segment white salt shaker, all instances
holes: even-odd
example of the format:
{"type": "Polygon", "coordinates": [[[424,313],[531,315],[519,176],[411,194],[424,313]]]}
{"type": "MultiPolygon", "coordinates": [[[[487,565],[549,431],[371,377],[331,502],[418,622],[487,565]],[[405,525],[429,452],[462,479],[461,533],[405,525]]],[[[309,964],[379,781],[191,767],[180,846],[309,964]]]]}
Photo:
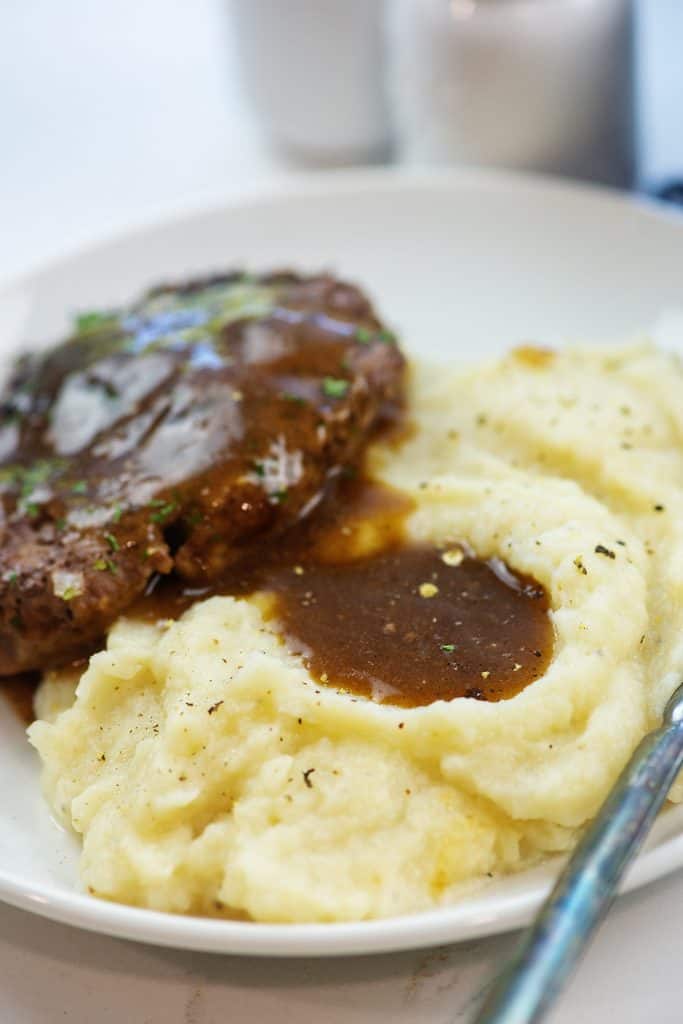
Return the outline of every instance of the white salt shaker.
{"type": "Polygon", "coordinates": [[[387,154],[390,127],[385,100],[384,66],[384,0],[231,0],[230,5],[237,53],[248,98],[268,135],[293,156],[318,163],[343,163],[375,161],[387,154]]]}
{"type": "Polygon", "coordinates": [[[399,158],[407,162],[485,164],[555,173],[624,186],[631,184],[634,174],[632,11],[630,0],[390,0],[388,10],[390,96],[393,104],[399,158]]]}

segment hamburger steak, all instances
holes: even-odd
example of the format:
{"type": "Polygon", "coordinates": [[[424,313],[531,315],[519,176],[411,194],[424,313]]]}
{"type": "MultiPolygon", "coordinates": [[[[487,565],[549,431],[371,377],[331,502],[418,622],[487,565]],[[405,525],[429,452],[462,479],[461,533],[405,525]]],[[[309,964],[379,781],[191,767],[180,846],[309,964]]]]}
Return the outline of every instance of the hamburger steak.
{"type": "Polygon", "coordinates": [[[359,459],[372,427],[401,396],[403,357],[360,289],[329,276],[303,278],[289,272],[256,277],[236,273],[154,289],[130,309],[79,316],[74,336],[47,352],[21,358],[0,401],[0,675],[54,666],[89,652],[113,620],[143,593],[153,574],[175,572],[198,587],[215,578],[246,548],[292,524],[315,507],[331,477],[359,459]]]}

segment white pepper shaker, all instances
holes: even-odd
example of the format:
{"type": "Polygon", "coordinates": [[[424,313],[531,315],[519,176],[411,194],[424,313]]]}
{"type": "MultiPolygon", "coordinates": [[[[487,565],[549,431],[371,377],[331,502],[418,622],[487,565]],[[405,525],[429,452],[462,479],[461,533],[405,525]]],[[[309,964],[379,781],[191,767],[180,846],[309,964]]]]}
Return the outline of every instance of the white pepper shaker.
{"type": "Polygon", "coordinates": [[[634,174],[632,7],[630,0],[390,0],[388,11],[390,95],[393,105],[399,159],[409,162],[484,164],[555,173],[622,186],[631,185],[634,174]]]}

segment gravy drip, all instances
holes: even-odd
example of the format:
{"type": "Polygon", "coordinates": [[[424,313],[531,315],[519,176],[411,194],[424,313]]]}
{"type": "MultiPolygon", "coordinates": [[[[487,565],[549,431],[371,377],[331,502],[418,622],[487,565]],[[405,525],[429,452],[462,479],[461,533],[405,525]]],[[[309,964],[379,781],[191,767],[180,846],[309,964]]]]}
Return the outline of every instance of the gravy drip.
{"type": "Polygon", "coordinates": [[[0,679],[0,693],[5,699],[19,720],[25,725],[30,725],[35,719],[33,702],[36,690],[40,681],[37,673],[26,673],[0,679]]]}

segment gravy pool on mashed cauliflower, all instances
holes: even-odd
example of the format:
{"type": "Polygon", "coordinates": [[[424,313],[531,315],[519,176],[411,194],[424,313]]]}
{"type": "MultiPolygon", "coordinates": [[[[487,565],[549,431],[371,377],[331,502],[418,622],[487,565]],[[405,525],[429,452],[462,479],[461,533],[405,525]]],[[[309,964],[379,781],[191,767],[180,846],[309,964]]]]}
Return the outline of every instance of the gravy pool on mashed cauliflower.
{"type": "Polygon", "coordinates": [[[217,597],[198,602],[173,624],[121,618],[78,682],[66,673],[48,673],[36,697],[38,720],[28,732],[44,763],[44,792],[57,815],[83,836],[82,877],[89,891],[101,897],[174,912],[243,915],[262,921],[343,921],[399,914],[447,903],[486,875],[516,871],[553,852],[571,848],[640,737],[656,720],[683,667],[683,449],[682,372],[677,360],[646,345],[616,349],[576,349],[557,354],[524,348],[499,361],[464,370],[417,366],[412,371],[409,399],[417,430],[398,450],[380,442],[370,450],[370,475],[407,494],[415,505],[404,523],[409,540],[441,546],[465,540],[482,560],[499,556],[517,573],[533,577],[546,587],[555,639],[552,657],[542,675],[511,699],[490,702],[465,698],[408,708],[358,698],[314,682],[300,657],[286,650],[260,600],[217,597]]]}

